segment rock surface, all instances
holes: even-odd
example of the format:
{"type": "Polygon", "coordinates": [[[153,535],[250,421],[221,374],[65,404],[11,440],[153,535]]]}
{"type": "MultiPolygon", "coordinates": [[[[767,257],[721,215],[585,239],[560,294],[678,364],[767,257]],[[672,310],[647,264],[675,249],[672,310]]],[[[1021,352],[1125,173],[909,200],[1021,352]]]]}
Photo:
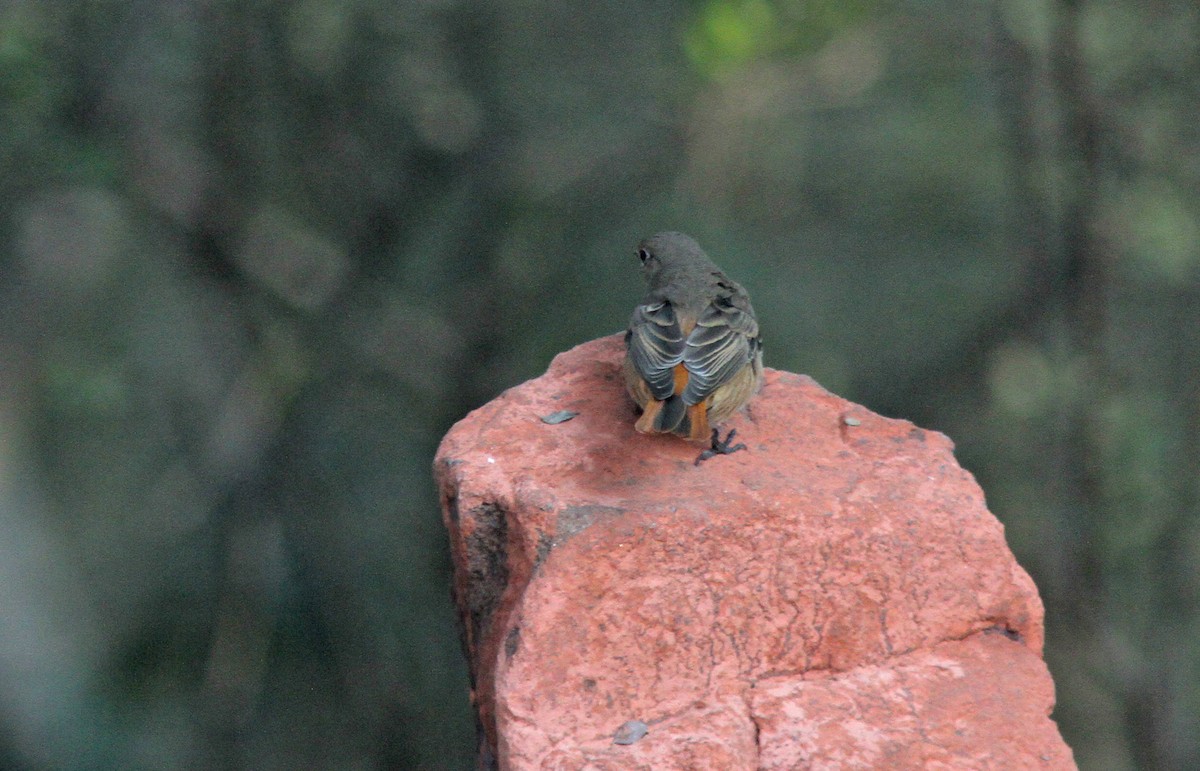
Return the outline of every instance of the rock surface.
{"type": "Polygon", "coordinates": [[[699,448],[672,436],[643,436],[632,430],[636,412],[623,391],[618,367],[624,348],[620,335],[589,342],[557,357],[545,375],[508,391],[457,424],[444,439],[435,462],[455,569],[455,595],[463,621],[483,739],[483,765],[519,769],[1075,768],[1052,719],[1053,683],[1041,658],[1043,609],[1031,579],[1016,563],[974,479],[957,465],[947,437],[884,417],[828,393],[807,377],[768,369],[764,387],[747,409],[727,422],[749,449],[694,465],[699,448]],[[649,732],[630,745],[612,740],[627,721],[643,721],[649,732]],[[564,409],[579,415],[558,424],[541,420],[564,409]]]}

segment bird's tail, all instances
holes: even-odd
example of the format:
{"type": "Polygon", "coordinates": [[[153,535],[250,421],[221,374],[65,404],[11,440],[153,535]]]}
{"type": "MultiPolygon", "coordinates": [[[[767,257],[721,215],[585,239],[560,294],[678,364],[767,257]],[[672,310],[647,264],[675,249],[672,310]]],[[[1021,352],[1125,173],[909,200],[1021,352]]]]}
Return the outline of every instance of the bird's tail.
{"type": "Polygon", "coordinates": [[[653,426],[655,431],[672,433],[691,440],[706,441],[710,431],[707,413],[707,404],[687,405],[679,395],[673,395],[662,403],[662,407],[655,416],[653,426]]]}
{"type": "Polygon", "coordinates": [[[679,395],[672,395],[665,400],[654,421],[654,430],[663,433],[669,432],[684,436],[690,435],[691,422],[687,405],[679,395]]]}

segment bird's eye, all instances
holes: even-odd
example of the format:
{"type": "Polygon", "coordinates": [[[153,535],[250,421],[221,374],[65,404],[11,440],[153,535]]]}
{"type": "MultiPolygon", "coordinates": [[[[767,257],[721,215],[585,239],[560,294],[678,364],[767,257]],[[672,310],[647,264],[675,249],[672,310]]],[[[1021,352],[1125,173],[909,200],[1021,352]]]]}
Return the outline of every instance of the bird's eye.
{"type": "Polygon", "coordinates": [[[640,260],[644,264],[651,257],[650,253],[644,248],[639,248],[637,253],[640,260]]]}

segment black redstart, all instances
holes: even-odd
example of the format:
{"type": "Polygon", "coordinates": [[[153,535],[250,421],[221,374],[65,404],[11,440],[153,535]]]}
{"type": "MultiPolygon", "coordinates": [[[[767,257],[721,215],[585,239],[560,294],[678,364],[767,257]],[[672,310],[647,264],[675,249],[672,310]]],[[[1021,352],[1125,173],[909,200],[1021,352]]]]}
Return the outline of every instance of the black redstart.
{"type": "MultiPolygon", "coordinates": [[[[637,251],[649,290],[634,311],[625,337],[627,350],[623,371],[627,390],[643,411],[634,428],[641,433],[672,433],[694,441],[710,441],[710,426],[719,423],[747,403],[757,390],[762,380],[761,340],[756,318],[746,291],[713,264],[694,239],[680,232],[662,232],[642,241],[637,251]]],[[[703,452],[697,462],[718,453],[729,453],[741,447],[728,448],[733,432],[721,443],[716,430],[711,431],[712,449],[703,452]]]]}

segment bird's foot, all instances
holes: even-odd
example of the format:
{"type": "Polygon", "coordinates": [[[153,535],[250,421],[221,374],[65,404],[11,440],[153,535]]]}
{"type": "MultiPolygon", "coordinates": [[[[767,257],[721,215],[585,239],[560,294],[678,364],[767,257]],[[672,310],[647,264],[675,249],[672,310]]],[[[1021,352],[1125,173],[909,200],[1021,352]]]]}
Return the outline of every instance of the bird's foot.
{"type": "Polygon", "coordinates": [[[711,447],[701,452],[696,459],[694,465],[698,466],[702,462],[717,455],[727,455],[746,448],[745,443],[740,443],[730,446],[736,434],[736,429],[731,429],[725,440],[721,441],[718,429],[713,429],[711,443],[711,447]]]}

